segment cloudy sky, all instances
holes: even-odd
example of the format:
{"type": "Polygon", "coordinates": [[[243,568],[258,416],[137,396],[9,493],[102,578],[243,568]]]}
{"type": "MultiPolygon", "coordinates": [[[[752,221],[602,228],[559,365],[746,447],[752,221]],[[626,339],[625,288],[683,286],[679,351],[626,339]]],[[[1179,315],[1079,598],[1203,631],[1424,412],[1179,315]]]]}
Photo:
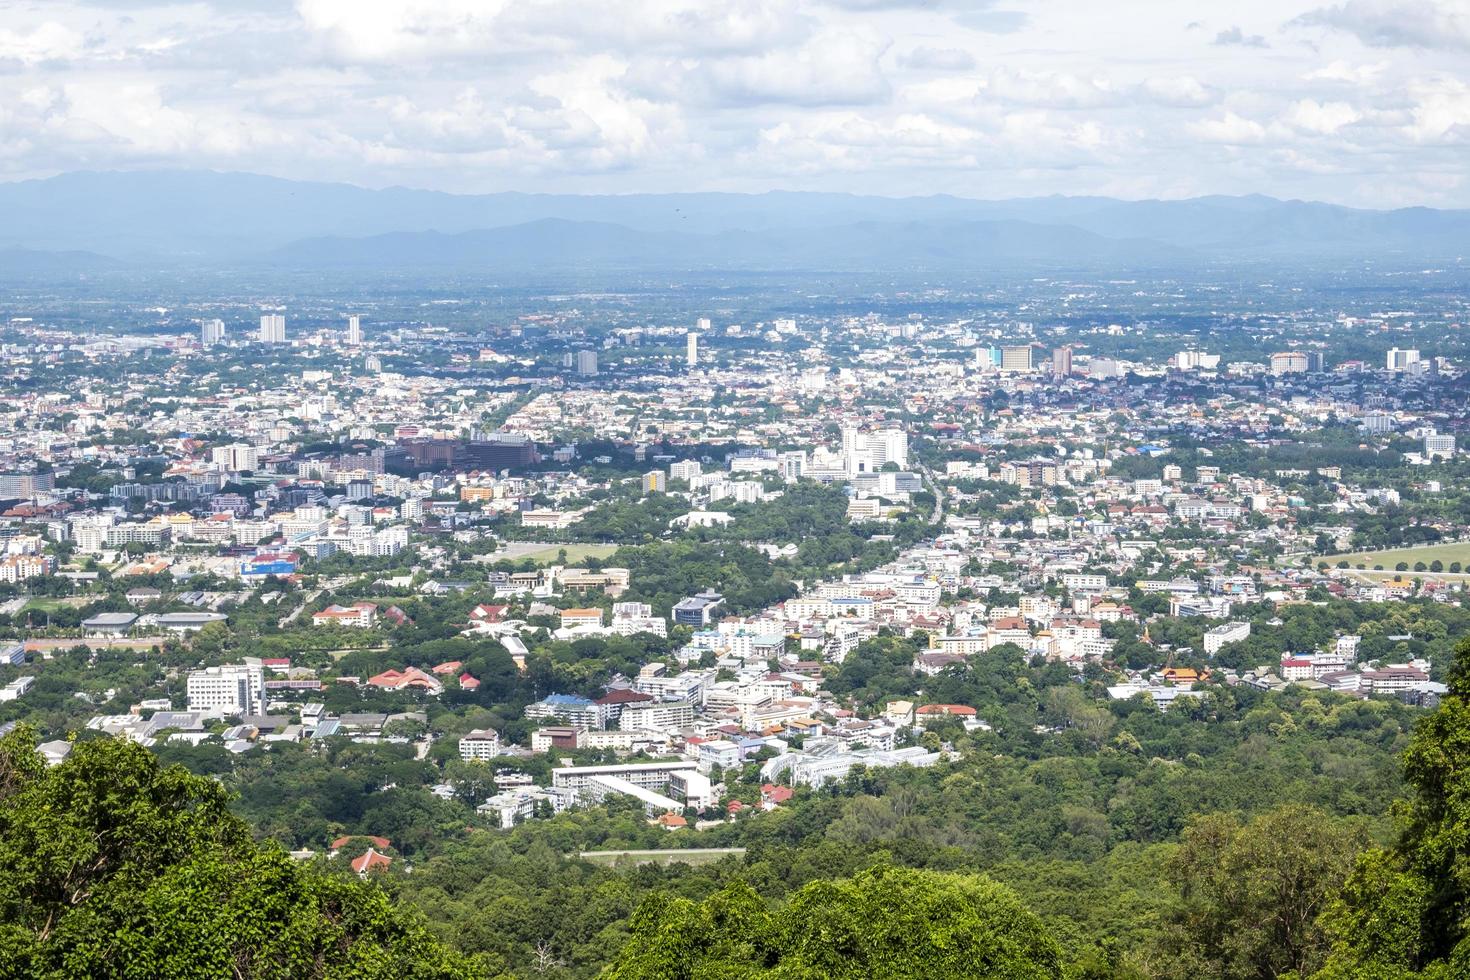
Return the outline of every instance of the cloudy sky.
{"type": "Polygon", "coordinates": [[[641,0],[0,0],[0,180],[43,176],[66,170],[194,167],[462,191],[582,191],[825,189],[894,195],[946,192],[978,197],[1097,193],[1133,197],[1256,192],[1379,207],[1413,204],[1470,207],[1470,0],[1231,0],[641,0]]]}

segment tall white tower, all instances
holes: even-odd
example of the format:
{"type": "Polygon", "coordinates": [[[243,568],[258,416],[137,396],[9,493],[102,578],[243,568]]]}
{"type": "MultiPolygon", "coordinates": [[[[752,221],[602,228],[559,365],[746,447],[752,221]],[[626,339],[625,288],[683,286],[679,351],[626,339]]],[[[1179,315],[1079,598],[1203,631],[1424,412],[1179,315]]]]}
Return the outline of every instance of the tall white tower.
{"type": "Polygon", "coordinates": [[[258,339],[260,343],[284,343],[286,339],[285,330],[285,316],[276,314],[261,315],[258,339]]]}
{"type": "Polygon", "coordinates": [[[687,366],[692,368],[697,366],[698,358],[699,334],[695,332],[690,332],[687,336],[687,349],[686,358],[687,366]]]}
{"type": "Polygon", "coordinates": [[[362,333],[359,315],[349,315],[348,320],[346,339],[346,344],[354,346],[362,344],[362,333]]]}
{"type": "Polygon", "coordinates": [[[201,342],[204,347],[220,343],[225,339],[225,327],[223,321],[219,319],[210,319],[203,321],[201,328],[201,342]]]}

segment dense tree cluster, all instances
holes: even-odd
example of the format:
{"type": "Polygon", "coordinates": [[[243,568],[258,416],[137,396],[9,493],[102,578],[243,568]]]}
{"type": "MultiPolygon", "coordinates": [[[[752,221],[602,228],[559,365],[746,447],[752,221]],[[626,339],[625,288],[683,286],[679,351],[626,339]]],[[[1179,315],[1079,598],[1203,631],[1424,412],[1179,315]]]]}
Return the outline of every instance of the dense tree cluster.
{"type": "Polygon", "coordinates": [[[20,728],[0,740],[0,976],[66,978],[379,978],[386,980],[455,980],[489,976],[486,966],[432,939],[410,910],[393,907],[381,889],[295,862],[278,846],[257,846],[246,824],[228,810],[226,793],[217,784],[178,767],[162,767],[145,749],[119,739],[80,743],[67,761],[49,770],[42,764],[29,729],[20,728]]]}

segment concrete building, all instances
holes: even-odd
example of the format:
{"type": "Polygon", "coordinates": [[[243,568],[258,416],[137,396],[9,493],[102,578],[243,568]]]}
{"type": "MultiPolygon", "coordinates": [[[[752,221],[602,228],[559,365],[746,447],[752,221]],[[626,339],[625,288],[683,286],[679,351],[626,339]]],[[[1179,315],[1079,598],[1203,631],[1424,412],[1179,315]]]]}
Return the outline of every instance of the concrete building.
{"type": "Polygon", "coordinates": [[[264,680],[262,666],[250,663],[207,668],[191,672],[187,679],[187,697],[189,710],[217,717],[232,715],[256,715],[264,713],[264,680]]]}
{"type": "Polygon", "coordinates": [[[1395,347],[1387,351],[1385,367],[1387,371],[1394,373],[1402,373],[1408,371],[1421,360],[1420,351],[1416,349],[1402,349],[1395,347]]]}
{"type": "Polygon", "coordinates": [[[1002,372],[1017,373],[1030,373],[1034,368],[1032,346],[1027,345],[1023,346],[1009,346],[1001,348],[1001,358],[999,367],[1002,372]]]}
{"type": "Polygon", "coordinates": [[[1070,376],[1073,372],[1072,359],[1072,348],[1063,346],[1052,351],[1052,374],[1056,377],[1061,378],[1070,376]]]}
{"type": "Polygon", "coordinates": [[[285,316],[277,314],[267,314],[260,317],[260,324],[257,338],[260,343],[277,344],[286,342],[286,333],[285,316]]]}
{"type": "Polygon", "coordinates": [[[462,761],[487,761],[501,755],[501,745],[498,733],[491,729],[482,729],[469,732],[459,740],[458,747],[462,761]]]}
{"type": "Polygon", "coordinates": [[[843,431],[843,457],[846,471],[849,476],[880,471],[887,463],[893,463],[901,470],[906,469],[908,462],[908,444],[907,435],[903,430],[894,428],[865,432],[850,428],[843,431]]]}
{"type": "Polygon", "coordinates": [[[552,770],[552,788],[573,790],[579,803],[597,803],[612,795],[628,795],[640,800],[650,815],[681,811],[686,806],[701,808],[711,804],[713,796],[709,781],[699,772],[695,762],[685,761],[594,766],[563,767],[552,770]]]}
{"type": "Polygon", "coordinates": [[[1278,352],[1270,355],[1270,369],[1272,374],[1276,376],[1297,373],[1304,373],[1309,370],[1310,364],[1308,356],[1300,352],[1278,352]]]}
{"type": "Polygon", "coordinates": [[[672,607],[672,618],[676,624],[695,626],[708,626],[724,604],[724,597],[718,593],[708,591],[683,599],[672,607]]]}
{"type": "Polygon", "coordinates": [[[1226,644],[1243,641],[1251,635],[1251,625],[1248,621],[1227,623],[1213,628],[1205,632],[1203,638],[1203,649],[1206,654],[1213,656],[1226,644]]]}

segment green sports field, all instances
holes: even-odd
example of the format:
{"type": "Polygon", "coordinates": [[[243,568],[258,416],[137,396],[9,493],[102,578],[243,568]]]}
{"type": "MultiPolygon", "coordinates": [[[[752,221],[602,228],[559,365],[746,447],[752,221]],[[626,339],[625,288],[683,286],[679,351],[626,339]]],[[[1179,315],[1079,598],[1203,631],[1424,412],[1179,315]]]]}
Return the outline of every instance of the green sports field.
{"type": "Polygon", "coordinates": [[[1470,542],[1458,542],[1447,544],[1428,545],[1416,547],[1368,552],[1349,553],[1327,556],[1322,559],[1332,568],[1342,561],[1347,561],[1349,566],[1355,568],[1362,565],[1368,569],[1380,566],[1385,570],[1394,570],[1397,564],[1406,563],[1411,570],[1417,562],[1422,562],[1427,566],[1438,559],[1447,570],[1453,562],[1459,562],[1462,567],[1470,566],[1470,542]]]}
{"type": "Polygon", "coordinates": [[[517,561],[528,559],[538,564],[547,565],[558,563],[560,551],[566,551],[566,564],[574,566],[589,559],[606,559],[617,550],[616,544],[574,543],[542,545],[526,542],[513,542],[507,544],[494,554],[485,558],[490,561],[506,560],[517,561]]]}

